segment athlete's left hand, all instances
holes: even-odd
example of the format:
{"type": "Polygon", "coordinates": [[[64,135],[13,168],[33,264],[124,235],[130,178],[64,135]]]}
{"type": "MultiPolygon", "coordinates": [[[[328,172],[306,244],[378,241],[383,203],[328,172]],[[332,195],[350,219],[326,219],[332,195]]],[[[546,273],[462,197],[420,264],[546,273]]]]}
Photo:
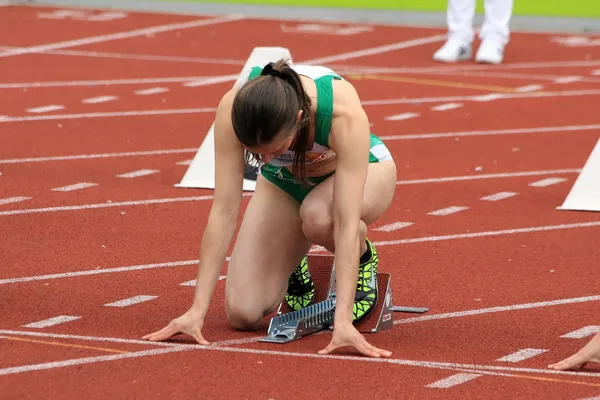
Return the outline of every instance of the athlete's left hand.
{"type": "Polygon", "coordinates": [[[392,353],[386,350],[380,349],[368,343],[362,334],[351,324],[344,324],[342,325],[334,325],[334,328],[331,341],[330,341],[329,345],[317,353],[322,355],[329,354],[338,348],[350,346],[356,349],[364,355],[377,358],[382,357],[390,357],[392,353]]]}

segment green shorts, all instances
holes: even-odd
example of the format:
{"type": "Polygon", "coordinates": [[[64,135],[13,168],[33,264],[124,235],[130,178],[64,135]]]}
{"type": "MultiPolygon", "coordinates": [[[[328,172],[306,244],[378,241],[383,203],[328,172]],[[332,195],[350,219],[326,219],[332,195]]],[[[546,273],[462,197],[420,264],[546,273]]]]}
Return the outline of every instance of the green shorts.
{"type": "MultiPolygon", "coordinates": [[[[318,185],[334,174],[335,171],[323,176],[317,177],[312,177],[307,179],[310,186],[305,187],[299,182],[288,168],[284,167],[280,167],[268,164],[265,164],[260,167],[260,174],[294,198],[300,205],[307,195],[318,185]]],[[[391,154],[383,142],[376,136],[371,134],[369,163],[374,163],[392,160],[391,154]]]]}

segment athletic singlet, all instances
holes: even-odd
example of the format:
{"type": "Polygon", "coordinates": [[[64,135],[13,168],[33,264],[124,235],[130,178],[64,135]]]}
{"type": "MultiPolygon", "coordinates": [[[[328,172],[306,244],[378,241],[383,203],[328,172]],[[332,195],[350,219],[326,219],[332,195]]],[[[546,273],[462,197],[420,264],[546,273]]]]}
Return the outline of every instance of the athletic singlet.
{"type": "MultiPolygon", "coordinates": [[[[334,157],[336,153],[328,147],[328,141],[331,125],[331,120],[333,112],[333,90],[332,79],[344,80],[343,78],[327,67],[302,65],[291,65],[294,71],[301,75],[307,76],[315,82],[317,91],[317,107],[315,119],[315,135],[313,148],[306,152],[306,165],[334,157]]],[[[272,159],[269,164],[280,167],[293,165],[295,151],[288,150],[276,158],[272,159]]],[[[263,66],[256,66],[251,69],[246,82],[261,75],[263,66]]]]}

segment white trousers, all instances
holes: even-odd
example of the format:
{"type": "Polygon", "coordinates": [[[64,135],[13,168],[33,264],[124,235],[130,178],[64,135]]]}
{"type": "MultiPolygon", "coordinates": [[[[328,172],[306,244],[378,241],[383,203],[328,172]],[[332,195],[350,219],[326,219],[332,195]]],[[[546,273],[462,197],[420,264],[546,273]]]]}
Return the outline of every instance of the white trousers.
{"type": "MultiPolygon", "coordinates": [[[[504,44],[508,44],[510,32],[509,29],[509,24],[512,14],[514,0],[484,0],[484,6],[485,18],[479,36],[482,40],[486,38],[492,38],[498,40],[504,44]]],[[[449,31],[449,37],[459,39],[468,43],[472,42],[474,37],[473,22],[476,6],[476,0],[448,0],[447,15],[447,20],[449,31]]]]}

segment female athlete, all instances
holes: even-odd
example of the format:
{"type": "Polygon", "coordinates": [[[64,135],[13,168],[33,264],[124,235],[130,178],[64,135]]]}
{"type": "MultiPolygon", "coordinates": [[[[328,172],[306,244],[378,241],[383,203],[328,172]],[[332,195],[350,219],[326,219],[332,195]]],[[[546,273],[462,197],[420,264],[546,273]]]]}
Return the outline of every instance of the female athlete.
{"type": "Polygon", "coordinates": [[[307,256],[312,244],[320,245],[335,255],[336,275],[336,307],[331,341],[319,354],[328,354],[339,348],[349,346],[370,357],[389,357],[392,353],[369,344],[353,324],[366,316],[376,305],[378,253],[367,237],[367,226],[377,220],[391,203],[396,188],[396,166],[387,148],[379,138],[370,132],[369,121],[354,87],[331,69],[319,66],[291,65],[283,59],[262,67],[253,67],[244,81],[226,93],[218,105],[214,126],[216,171],[214,200],[202,241],[195,293],[191,308],[160,330],[143,338],[159,342],[179,333],[190,334],[199,344],[209,344],[202,334],[206,312],[228,250],[237,227],[242,205],[242,183],[246,164],[250,161],[258,161],[260,168],[255,191],[247,207],[228,266],[225,292],[228,323],[236,330],[254,330],[262,328],[263,317],[276,310],[283,299],[295,310],[309,305],[314,298],[314,287],[307,263],[307,256]]]}

